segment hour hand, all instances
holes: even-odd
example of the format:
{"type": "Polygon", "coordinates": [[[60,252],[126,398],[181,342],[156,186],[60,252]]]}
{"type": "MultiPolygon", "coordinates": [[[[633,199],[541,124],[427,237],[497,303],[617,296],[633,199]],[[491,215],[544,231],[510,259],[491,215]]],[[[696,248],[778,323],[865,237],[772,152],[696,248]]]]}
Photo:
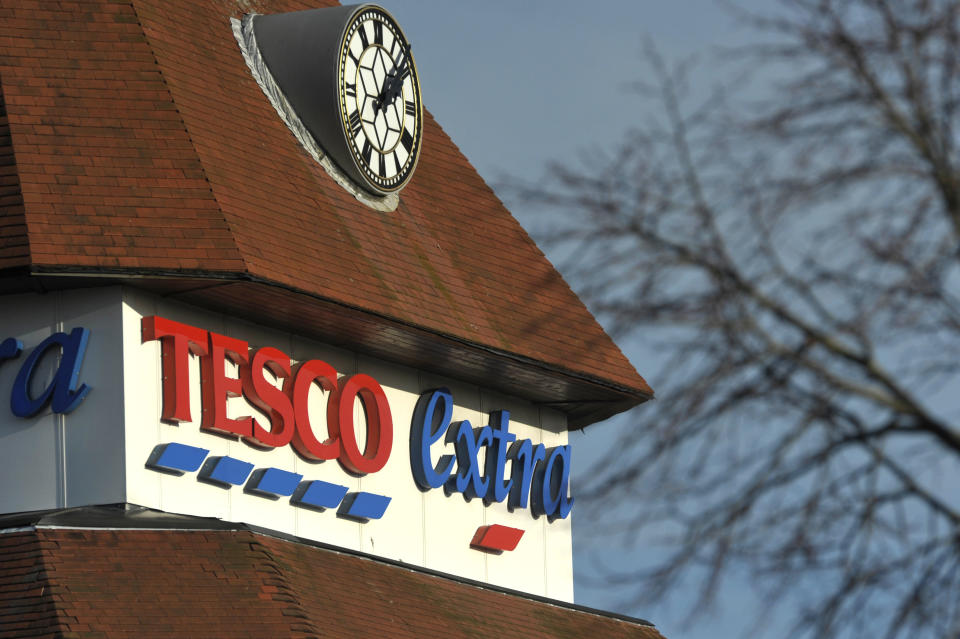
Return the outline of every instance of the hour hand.
{"type": "Polygon", "coordinates": [[[398,69],[396,75],[391,76],[390,80],[384,91],[381,104],[384,107],[392,104],[401,93],[404,80],[408,73],[408,69],[405,64],[402,68],[398,69]]]}
{"type": "Polygon", "coordinates": [[[375,105],[377,109],[381,109],[390,104],[399,96],[402,90],[403,81],[409,72],[408,55],[410,46],[408,44],[406,50],[403,55],[393,74],[388,75],[382,92],[375,105]]]}

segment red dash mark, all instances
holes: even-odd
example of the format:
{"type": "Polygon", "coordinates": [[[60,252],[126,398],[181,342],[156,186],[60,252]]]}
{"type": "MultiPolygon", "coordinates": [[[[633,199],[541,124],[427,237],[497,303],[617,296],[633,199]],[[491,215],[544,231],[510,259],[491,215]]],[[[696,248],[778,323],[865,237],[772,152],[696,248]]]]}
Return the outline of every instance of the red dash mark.
{"type": "Polygon", "coordinates": [[[496,551],[511,551],[515,549],[523,535],[525,531],[520,529],[495,524],[478,528],[471,542],[472,547],[480,549],[496,551]]]}

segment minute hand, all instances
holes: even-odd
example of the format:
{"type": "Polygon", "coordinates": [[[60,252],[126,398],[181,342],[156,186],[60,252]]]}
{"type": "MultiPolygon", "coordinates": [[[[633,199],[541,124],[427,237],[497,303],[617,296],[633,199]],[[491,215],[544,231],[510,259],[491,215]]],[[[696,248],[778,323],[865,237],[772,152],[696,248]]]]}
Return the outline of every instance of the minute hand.
{"type": "Polygon", "coordinates": [[[409,44],[407,50],[404,54],[398,66],[395,73],[389,76],[383,90],[378,102],[381,109],[390,104],[401,94],[404,79],[409,73],[409,44]]]}

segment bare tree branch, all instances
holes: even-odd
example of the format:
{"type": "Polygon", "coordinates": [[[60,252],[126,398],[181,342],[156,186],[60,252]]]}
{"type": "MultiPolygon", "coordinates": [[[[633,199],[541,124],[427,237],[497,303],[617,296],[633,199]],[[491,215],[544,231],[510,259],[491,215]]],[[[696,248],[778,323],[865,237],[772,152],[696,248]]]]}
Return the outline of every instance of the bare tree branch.
{"type": "Polygon", "coordinates": [[[813,636],[960,637],[960,273],[960,165],[956,124],[960,94],[960,1],[951,0],[783,0],[778,10],[761,15],[740,12],[767,40],[735,54],[768,90],[722,87],[694,104],[687,97],[686,66],[670,67],[648,43],[645,54],[651,72],[637,88],[657,102],[662,117],[646,119],[624,137],[623,147],[595,153],[581,166],[552,166],[544,183],[506,185],[517,201],[544,210],[540,235],[580,293],[614,332],[659,347],[663,361],[649,374],[659,401],[634,412],[630,431],[616,441],[581,493],[596,499],[628,496],[635,508],[607,512],[602,531],[633,544],[641,534],[661,548],[660,560],[636,570],[611,565],[602,577],[636,603],[679,596],[695,610],[707,607],[733,571],[752,570],[762,591],[802,605],[795,634],[813,636]],[[685,590],[695,576],[698,592],[685,590]]]}

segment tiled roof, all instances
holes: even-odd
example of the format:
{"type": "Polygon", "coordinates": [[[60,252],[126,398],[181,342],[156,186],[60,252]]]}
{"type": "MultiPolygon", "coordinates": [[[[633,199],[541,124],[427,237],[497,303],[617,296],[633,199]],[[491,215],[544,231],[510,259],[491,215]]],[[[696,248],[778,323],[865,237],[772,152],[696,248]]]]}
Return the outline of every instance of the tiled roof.
{"type": "Polygon", "coordinates": [[[573,425],[582,425],[637,404],[653,394],[643,380],[428,112],[418,170],[393,213],[370,210],[343,190],[302,149],[274,111],[244,63],[228,19],[250,12],[270,13],[326,6],[330,1],[183,0],[83,1],[25,0],[0,7],[0,85],[7,112],[0,112],[0,267],[10,280],[42,279],[45,287],[127,282],[293,329],[412,366],[424,366],[566,409],[573,425]],[[361,329],[330,327],[343,312],[368,324],[361,329]],[[328,324],[310,324],[303,316],[326,315],[328,324]]]}
{"type": "Polygon", "coordinates": [[[20,192],[20,186],[11,139],[10,132],[2,90],[0,85],[0,268],[20,267],[29,263],[29,249],[24,217],[23,199],[20,192]]]}
{"type": "Polygon", "coordinates": [[[43,527],[38,525],[0,532],[0,636],[7,637],[321,637],[389,637],[393,638],[458,637],[611,637],[663,639],[654,627],[637,621],[509,593],[376,560],[262,535],[248,530],[147,530],[43,527]]]}

